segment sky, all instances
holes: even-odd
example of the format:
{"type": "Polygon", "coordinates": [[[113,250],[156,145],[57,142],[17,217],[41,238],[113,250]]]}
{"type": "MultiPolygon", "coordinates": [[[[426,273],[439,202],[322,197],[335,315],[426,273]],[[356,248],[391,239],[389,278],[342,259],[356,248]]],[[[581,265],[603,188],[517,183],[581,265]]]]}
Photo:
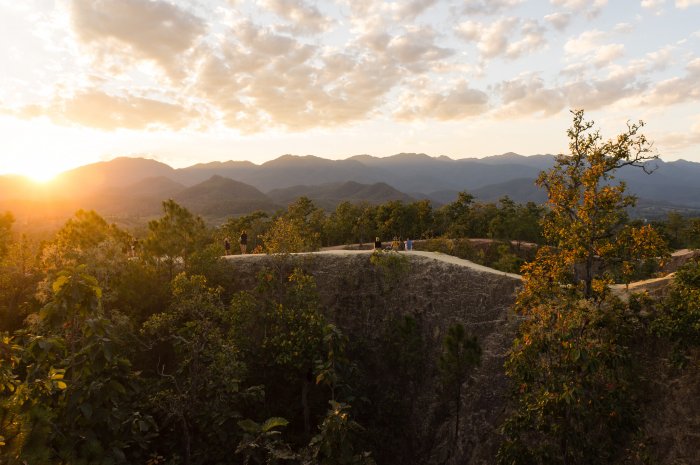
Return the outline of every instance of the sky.
{"type": "Polygon", "coordinates": [[[582,108],[608,138],[625,130],[627,122],[645,121],[644,131],[665,161],[683,159],[700,162],[700,0],[208,0],[0,0],[0,172],[25,174],[40,179],[80,165],[125,156],[146,156],[178,168],[208,161],[245,160],[261,163],[284,154],[315,155],[336,160],[358,154],[386,156],[402,152],[418,152],[454,158],[481,157],[513,151],[524,155],[567,152],[566,130],[571,124],[571,110],[582,108]]]}

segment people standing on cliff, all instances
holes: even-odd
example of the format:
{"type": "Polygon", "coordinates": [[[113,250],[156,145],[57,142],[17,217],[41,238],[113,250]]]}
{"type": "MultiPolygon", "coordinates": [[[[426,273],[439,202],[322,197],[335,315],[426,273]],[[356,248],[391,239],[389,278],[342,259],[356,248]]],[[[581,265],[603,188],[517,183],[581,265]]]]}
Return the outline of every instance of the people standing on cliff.
{"type": "Polygon", "coordinates": [[[398,237],[394,236],[391,246],[391,249],[394,251],[399,251],[399,241],[398,237]]]}
{"type": "Polygon", "coordinates": [[[381,250],[382,248],[382,244],[378,236],[377,238],[376,236],[374,244],[374,249],[377,250],[381,250]]]}
{"type": "Polygon", "coordinates": [[[231,246],[229,237],[226,237],[224,240],[225,254],[226,256],[230,255],[230,248],[231,246]]]}
{"type": "Polygon", "coordinates": [[[245,230],[244,229],[241,233],[239,241],[240,244],[241,254],[246,254],[247,248],[247,235],[245,230]]]}
{"type": "Polygon", "coordinates": [[[405,245],[405,249],[406,251],[410,251],[413,250],[413,239],[412,241],[409,237],[408,239],[407,237],[405,245]]]}

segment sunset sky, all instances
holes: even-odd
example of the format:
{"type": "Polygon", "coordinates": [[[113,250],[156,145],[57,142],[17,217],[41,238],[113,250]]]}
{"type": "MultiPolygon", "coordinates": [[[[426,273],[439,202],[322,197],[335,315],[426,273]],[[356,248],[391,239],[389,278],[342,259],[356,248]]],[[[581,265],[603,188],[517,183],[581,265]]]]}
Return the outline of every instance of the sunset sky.
{"type": "Polygon", "coordinates": [[[685,159],[700,162],[700,0],[403,0],[391,2],[363,0],[75,0],[0,0],[0,173],[20,173],[42,177],[83,164],[124,156],[145,156],[179,167],[215,160],[249,160],[260,163],[286,153],[341,158],[364,153],[382,157],[401,152],[423,152],[433,156],[478,157],[514,151],[525,155],[566,151],[565,129],[571,124],[570,108],[582,108],[601,126],[604,137],[618,134],[629,120],[645,120],[645,131],[665,160],[685,159]]]}

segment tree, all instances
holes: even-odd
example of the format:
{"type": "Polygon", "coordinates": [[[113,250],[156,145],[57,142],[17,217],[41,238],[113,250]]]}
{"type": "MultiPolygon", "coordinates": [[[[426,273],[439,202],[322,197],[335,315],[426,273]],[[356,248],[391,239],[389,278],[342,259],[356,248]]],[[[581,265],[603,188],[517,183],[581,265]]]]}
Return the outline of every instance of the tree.
{"type": "Polygon", "coordinates": [[[237,218],[229,218],[220,228],[217,237],[218,244],[222,245],[224,238],[229,237],[234,243],[244,229],[248,233],[248,250],[254,252],[260,244],[260,237],[266,233],[272,223],[267,213],[259,210],[250,214],[241,216],[237,218]]]}
{"type": "Polygon", "coordinates": [[[29,329],[21,333],[21,372],[23,377],[12,398],[0,406],[3,431],[7,437],[7,457],[12,459],[11,463],[126,463],[143,461],[142,453],[155,428],[148,415],[142,415],[136,407],[140,394],[139,376],[132,368],[130,358],[134,344],[120,325],[105,317],[101,310],[101,291],[95,278],[86,273],[86,267],[82,265],[61,271],[52,285],[52,297],[29,329]]]}
{"type": "MultiPolygon", "coordinates": [[[[542,248],[537,261],[544,261],[553,255],[557,257],[551,277],[560,279],[567,274],[561,267],[571,269],[575,266],[579,267],[584,297],[590,297],[602,288],[595,281],[601,270],[615,260],[620,252],[618,238],[627,220],[626,208],[635,205],[635,196],[626,195],[624,181],[614,185],[615,171],[624,167],[637,167],[650,174],[652,170],[647,162],[657,158],[645,136],[638,133],[645,123],[627,124],[627,130],[613,139],[604,141],[598,130],[594,130],[594,121],[584,121],[584,110],[573,111],[573,126],[568,130],[570,155],[557,155],[554,168],[541,173],[536,182],[538,186],[547,189],[550,212],[542,221],[544,238],[557,250],[542,248]]],[[[650,252],[656,252],[657,242],[640,244],[636,252],[640,258],[646,258],[650,252]]],[[[525,269],[527,293],[529,283],[540,283],[533,274],[542,271],[538,264],[525,269]]],[[[630,230],[628,234],[635,235],[638,231],[630,230]]],[[[576,277],[570,275],[571,281],[576,281],[576,277]]]]}
{"type": "Polygon", "coordinates": [[[458,195],[457,199],[453,202],[444,206],[440,211],[441,215],[444,219],[444,224],[442,228],[449,237],[467,237],[469,228],[469,219],[474,204],[475,197],[465,191],[461,191],[458,195]]]}
{"type": "Polygon", "coordinates": [[[601,273],[621,263],[628,274],[633,258],[648,259],[664,254],[663,242],[653,228],[628,225],[625,209],[635,204],[634,197],[625,194],[625,183],[614,184],[615,170],[628,166],[650,171],[647,162],[656,158],[644,136],[638,133],[644,123],[628,124],[627,130],[614,139],[604,142],[592,122],[583,121],[583,111],[574,111],[573,125],[568,131],[571,155],[558,155],[554,168],[540,174],[536,184],[547,189],[550,210],[542,220],[543,233],[550,245],[539,249],[535,260],[523,267],[524,286],[517,299],[516,309],[524,318],[506,363],[506,373],[512,381],[515,406],[502,427],[505,439],[499,451],[499,464],[579,464],[612,462],[635,425],[634,396],[633,386],[639,384],[630,369],[630,340],[637,330],[635,317],[608,289],[609,277],[601,273]]]}
{"type": "Polygon", "coordinates": [[[13,222],[14,224],[14,216],[10,212],[6,212],[2,215],[0,215],[0,259],[4,256],[7,251],[9,245],[11,241],[12,227],[13,222]]]}
{"type": "Polygon", "coordinates": [[[86,265],[86,273],[96,278],[103,293],[102,302],[106,310],[110,310],[117,297],[114,289],[127,268],[128,258],[127,252],[131,239],[130,235],[113,224],[110,224],[94,211],[78,210],[57,233],[54,239],[44,244],[41,256],[42,265],[47,275],[41,286],[40,295],[45,299],[51,298],[50,286],[62,270],[80,265],[86,265]]]}
{"type": "Polygon", "coordinates": [[[22,235],[18,240],[10,244],[4,257],[0,258],[0,330],[14,330],[19,329],[27,315],[38,309],[39,304],[36,298],[36,289],[43,276],[38,255],[38,244],[28,239],[26,235],[22,235]]]}
{"type": "Polygon", "coordinates": [[[674,344],[673,358],[676,365],[684,366],[690,358],[687,353],[691,348],[700,346],[700,262],[688,262],[676,272],[670,294],[660,304],[656,311],[656,318],[652,325],[653,332],[667,338],[674,344]]]}
{"type": "Polygon", "coordinates": [[[594,303],[591,299],[564,298],[537,305],[529,309],[528,318],[522,325],[505,364],[506,374],[511,380],[515,405],[503,425],[504,440],[498,454],[498,463],[505,465],[554,465],[622,463],[614,460],[630,432],[634,431],[637,409],[633,387],[639,384],[631,372],[630,337],[636,330],[623,305],[617,302],[594,303]]]}
{"type": "Polygon", "coordinates": [[[472,369],[480,364],[482,350],[475,336],[468,336],[463,325],[458,323],[449,327],[446,335],[443,340],[443,351],[438,361],[438,367],[442,376],[444,385],[448,391],[453,391],[455,407],[455,441],[459,438],[459,431],[462,387],[472,369]]]}
{"type": "Polygon", "coordinates": [[[321,244],[321,233],[325,219],[325,213],[315,205],[312,200],[307,197],[302,196],[293,203],[289,205],[287,213],[284,215],[287,220],[292,222],[300,232],[305,244],[312,250],[319,248],[321,244]]]}
{"type": "Polygon", "coordinates": [[[329,216],[325,221],[323,239],[325,243],[332,245],[348,243],[352,241],[361,241],[367,239],[359,234],[358,225],[360,221],[360,215],[361,211],[359,207],[347,201],[344,201],[337,205],[336,209],[329,216]]]}
{"type": "Polygon", "coordinates": [[[663,228],[668,236],[671,248],[680,248],[682,244],[681,240],[684,230],[686,227],[686,220],[679,212],[669,212],[663,226],[663,228]]]}
{"type": "Polygon", "coordinates": [[[148,225],[148,234],[143,245],[144,250],[150,257],[158,262],[162,261],[167,264],[170,278],[174,277],[175,264],[181,260],[185,268],[193,254],[202,249],[207,240],[207,230],[203,220],[171,199],[163,202],[164,215],[160,219],[150,221],[148,225]]]}
{"type": "Polygon", "coordinates": [[[489,237],[501,240],[509,240],[515,238],[517,233],[516,230],[518,223],[517,207],[514,201],[506,195],[499,200],[500,206],[495,217],[489,222],[489,237]]]}
{"type": "MultiPolygon", "coordinates": [[[[300,269],[295,269],[290,275],[278,275],[268,269],[260,273],[258,287],[255,293],[241,293],[234,298],[231,304],[234,331],[233,338],[238,344],[254,380],[258,381],[280,399],[279,405],[286,410],[281,415],[293,421],[300,409],[306,436],[311,432],[311,408],[309,397],[314,378],[314,370],[319,360],[325,357],[324,330],[326,323],[321,310],[315,282],[312,276],[306,274],[300,269]],[[296,396],[290,386],[299,385],[300,397],[296,396]],[[292,402],[295,398],[300,399],[300,403],[292,402]]],[[[278,416],[280,412],[266,412],[272,416],[278,416]]]]}
{"type": "Polygon", "coordinates": [[[298,223],[291,221],[284,217],[278,217],[272,224],[270,228],[262,237],[263,242],[266,252],[273,254],[280,253],[284,254],[304,252],[314,250],[313,245],[307,241],[301,228],[298,223]]]}
{"type": "Polygon", "coordinates": [[[246,402],[259,401],[260,390],[241,387],[247,369],[240,358],[237,344],[231,333],[231,316],[220,299],[220,289],[210,288],[204,276],[189,276],[180,272],[173,281],[173,302],[164,312],[151,316],[141,330],[151,343],[152,357],[157,360],[157,372],[152,375],[148,398],[149,404],[161,426],[160,444],[172,450],[174,455],[180,453],[185,464],[225,463],[232,451],[231,447],[241,439],[243,433],[236,425],[242,417],[241,410],[246,402]]]}

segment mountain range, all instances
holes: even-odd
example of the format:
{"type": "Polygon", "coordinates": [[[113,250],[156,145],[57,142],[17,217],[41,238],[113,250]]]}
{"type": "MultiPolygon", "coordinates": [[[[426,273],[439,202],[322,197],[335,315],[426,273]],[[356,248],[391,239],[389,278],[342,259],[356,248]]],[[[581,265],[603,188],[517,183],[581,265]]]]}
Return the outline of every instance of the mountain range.
{"type": "MultiPolygon", "coordinates": [[[[275,211],[302,196],[308,196],[321,207],[330,210],[343,201],[381,203],[390,200],[410,201],[427,198],[437,205],[453,201],[459,191],[466,190],[482,201],[495,201],[506,195],[519,202],[533,201],[540,204],[546,200],[545,193],[533,184],[537,174],[553,165],[554,155],[525,156],[511,153],[483,158],[452,159],[444,156],[432,157],[425,154],[402,153],[382,158],[366,155],[358,155],[342,160],[330,160],[310,155],[302,156],[286,155],[259,165],[246,161],[211,162],[177,169],[152,159],[123,157],[79,167],[63,173],[47,185],[37,185],[17,176],[0,176],[0,209],[31,217],[71,214],[77,208],[93,209],[108,217],[147,217],[159,214],[162,200],[172,198],[193,211],[209,219],[223,218],[256,210],[275,211]]],[[[652,161],[655,172],[648,176],[641,170],[627,167],[620,170],[617,177],[627,183],[629,191],[639,197],[638,214],[646,216],[660,215],[669,210],[678,210],[688,213],[700,214],[700,164],[681,160],[672,162],[652,161]]]]}

